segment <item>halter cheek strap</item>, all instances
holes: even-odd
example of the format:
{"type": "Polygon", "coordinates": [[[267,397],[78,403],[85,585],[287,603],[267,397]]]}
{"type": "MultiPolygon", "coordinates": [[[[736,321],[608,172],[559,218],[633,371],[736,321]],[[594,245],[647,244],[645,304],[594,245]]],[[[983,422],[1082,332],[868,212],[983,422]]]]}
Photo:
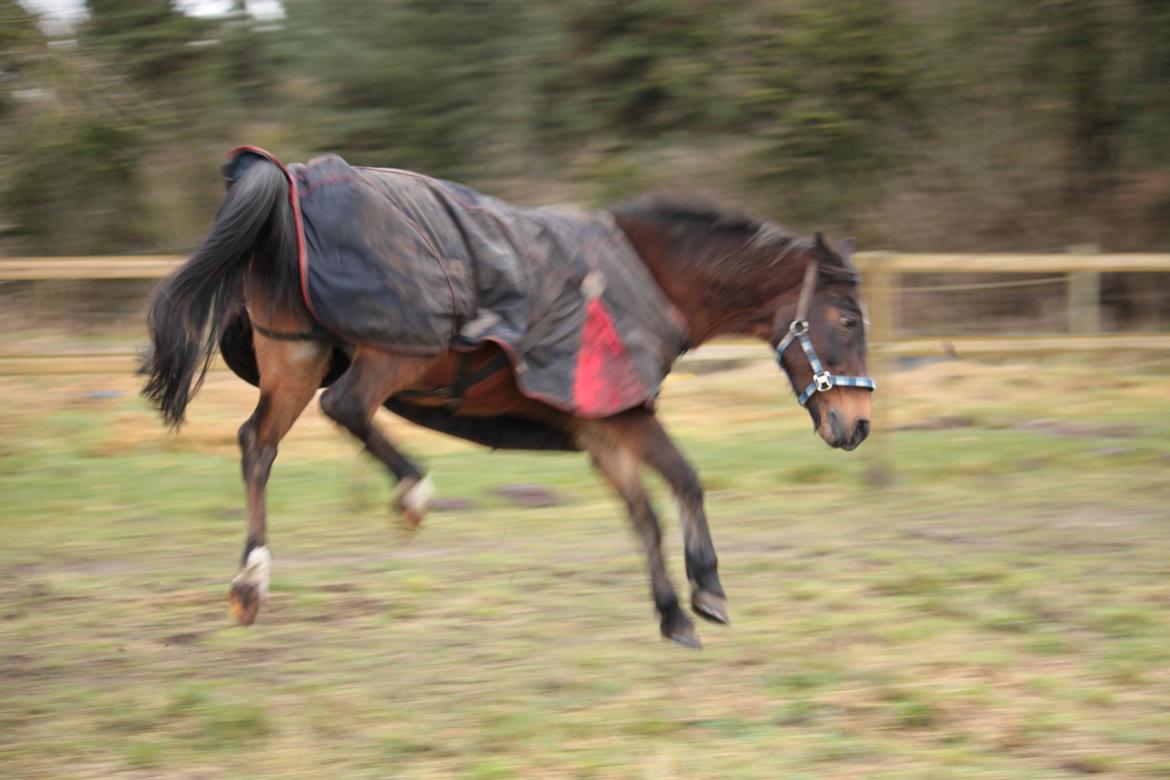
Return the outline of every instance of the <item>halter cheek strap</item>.
{"type": "Polygon", "coordinates": [[[817,268],[815,262],[810,262],[803,281],[795,318],[791,324],[787,333],[776,348],[775,357],[778,364],[783,371],[782,357],[794,342],[799,342],[813,372],[813,380],[798,397],[798,403],[804,407],[810,398],[817,392],[826,392],[834,387],[854,387],[874,391],[877,385],[872,378],[834,375],[824,367],[815,351],[809,331],[810,326],[806,316],[815,288],[817,268]]]}

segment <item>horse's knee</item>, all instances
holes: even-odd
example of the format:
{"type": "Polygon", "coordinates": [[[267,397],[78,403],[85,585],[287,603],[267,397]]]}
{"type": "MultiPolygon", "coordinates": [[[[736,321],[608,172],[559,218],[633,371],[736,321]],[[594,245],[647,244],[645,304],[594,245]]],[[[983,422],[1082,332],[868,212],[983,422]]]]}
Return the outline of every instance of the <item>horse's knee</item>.
{"type": "Polygon", "coordinates": [[[704,499],[704,491],[700,478],[692,466],[680,456],[676,456],[662,470],[662,474],[668,483],[677,501],[685,506],[692,506],[701,507],[704,499]]]}
{"type": "Polygon", "coordinates": [[[697,475],[694,471],[688,470],[683,479],[681,479],[676,489],[676,495],[679,501],[692,506],[702,506],[704,499],[704,490],[700,481],[697,475]]]}
{"type": "Polygon", "coordinates": [[[340,398],[337,392],[337,386],[335,385],[323,391],[319,399],[319,406],[322,412],[331,419],[338,422],[338,417],[342,413],[341,402],[340,398]]]}

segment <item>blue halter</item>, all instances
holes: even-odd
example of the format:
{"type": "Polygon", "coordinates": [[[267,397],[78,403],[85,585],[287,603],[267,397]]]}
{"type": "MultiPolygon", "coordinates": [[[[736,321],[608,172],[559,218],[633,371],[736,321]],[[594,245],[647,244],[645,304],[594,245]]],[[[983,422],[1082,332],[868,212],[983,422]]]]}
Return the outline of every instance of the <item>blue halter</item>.
{"type": "Polygon", "coordinates": [[[876,382],[871,378],[834,375],[824,367],[816,353],[809,332],[810,326],[806,316],[815,285],[816,271],[816,263],[812,262],[806,272],[797,309],[796,317],[791,324],[787,333],[776,348],[775,358],[779,367],[784,370],[782,360],[784,354],[793,343],[798,341],[813,371],[813,380],[798,397],[798,403],[803,407],[816,392],[826,392],[834,387],[849,387],[862,388],[871,391],[876,390],[876,382]]]}

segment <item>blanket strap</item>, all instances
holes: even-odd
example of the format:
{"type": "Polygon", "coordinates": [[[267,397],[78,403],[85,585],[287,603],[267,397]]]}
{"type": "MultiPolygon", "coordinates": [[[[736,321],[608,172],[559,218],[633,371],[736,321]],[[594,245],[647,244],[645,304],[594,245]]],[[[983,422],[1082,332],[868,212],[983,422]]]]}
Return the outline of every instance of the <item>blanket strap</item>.
{"type": "Polygon", "coordinates": [[[397,393],[392,397],[397,400],[426,399],[443,399],[445,408],[453,412],[458,411],[466,391],[511,365],[508,355],[502,351],[483,366],[473,371],[469,370],[471,352],[460,352],[458,365],[454,379],[451,384],[428,390],[410,390],[397,393]]]}
{"type": "Polygon", "coordinates": [[[314,330],[296,332],[274,331],[258,324],[254,320],[251,323],[251,328],[261,335],[269,339],[283,341],[311,341],[320,339],[321,335],[320,331],[314,330]]]}

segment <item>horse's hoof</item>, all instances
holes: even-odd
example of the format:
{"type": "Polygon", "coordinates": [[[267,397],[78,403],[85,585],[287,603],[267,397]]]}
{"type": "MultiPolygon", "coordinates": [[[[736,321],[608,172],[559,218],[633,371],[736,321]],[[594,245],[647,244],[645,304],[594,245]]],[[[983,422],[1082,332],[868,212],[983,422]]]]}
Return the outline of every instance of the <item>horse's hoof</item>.
{"type": "Polygon", "coordinates": [[[254,585],[244,582],[237,582],[232,584],[228,598],[229,610],[232,617],[241,625],[253,625],[259,610],[262,598],[259,588],[254,585]]]}
{"type": "Polygon", "coordinates": [[[660,626],[663,636],[682,646],[695,649],[702,649],[702,645],[693,622],[680,611],[675,614],[664,617],[660,626]]]}
{"type": "Polygon", "coordinates": [[[421,523],[432,503],[435,491],[433,482],[429,475],[419,479],[407,479],[400,484],[394,500],[394,506],[397,512],[401,515],[403,526],[408,533],[413,533],[421,523]]]}
{"type": "Polygon", "coordinates": [[[272,558],[268,549],[263,546],[250,549],[243,568],[232,581],[228,599],[230,613],[241,625],[252,625],[268,590],[272,558]]]}
{"type": "Polygon", "coordinates": [[[692,594],[692,609],[699,616],[709,621],[725,625],[730,624],[727,608],[727,599],[723,596],[714,594],[697,588],[692,594]]]}

